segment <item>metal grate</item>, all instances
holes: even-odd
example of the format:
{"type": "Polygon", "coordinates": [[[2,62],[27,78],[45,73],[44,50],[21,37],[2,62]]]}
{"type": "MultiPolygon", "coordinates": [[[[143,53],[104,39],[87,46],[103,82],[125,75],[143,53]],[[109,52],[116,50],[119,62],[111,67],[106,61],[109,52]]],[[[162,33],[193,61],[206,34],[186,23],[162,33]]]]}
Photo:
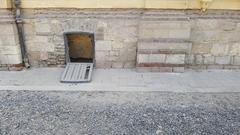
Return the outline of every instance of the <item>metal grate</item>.
{"type": "Polygon", "coordinates": [[[61,78],[61,82],[72,83],[87,82],[91,81],[91,79],[93,68],[93,63],[68,63],[63,73],[61,78]]]}

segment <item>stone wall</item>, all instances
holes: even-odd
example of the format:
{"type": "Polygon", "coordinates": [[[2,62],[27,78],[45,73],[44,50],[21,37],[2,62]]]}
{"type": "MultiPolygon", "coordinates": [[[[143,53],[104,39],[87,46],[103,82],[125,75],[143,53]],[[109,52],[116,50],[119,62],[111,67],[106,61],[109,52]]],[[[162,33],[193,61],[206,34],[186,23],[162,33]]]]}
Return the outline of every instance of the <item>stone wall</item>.
{"type": "Polygon", "coordinates": [[[16,66],[20,66],[21,62],[22,63],[21,57],[20,46],[19,45],[17,31],[13,16],[12,11],[8,10],[0,9],[0,70],[8,70],[12,69],[16,66]]]}
{"type": "Polygon", "coordinates": [[[185,12],[177,11],[164,11],[152,10],[150,11],[146,11],[142,14],[139,29],[138,51],[137,68],[140,71],[155,71],[180,72],[184,71],[185,61],[187,54],[191,54],[191,47],[192,45],[190,41],[191,31],[191,24],[188,17],[185,14],[185,12]]]}
{"type": "Polygon", "coordinates": [[[139,31],[138,50],[137,69],[141,71],[164,71],[183,72],[185,68],[198,69],[239,69],[240,40],[239,36],[240,32],[240,11],[234,11],[212,10],[206,12],[202,12],[194,10],[184,10],[186,11],[176,10],[169,11],[163,10],[152,10],[150,11],[146,11],[142,14],[140,24],[139,31]]]}
{"type": "Polygon", "coordinates": [[[211,11],[205,15],[191,14],[192,22],[191,42],[193,43],[191,55],[189,55],[187,63],[190,64],[189,68],[202,69],[239,69],[240,61],[239,62],[240,50],[240,37],[239,39],[240,31],[240,12],[222,12],[224,11],[215,12],[211,11]]]}
{"type": "MultiPolygon", "coordinates": [[[[31,65],[44,67],[49,66],[61,66],[65,65],[65,51],[63,35],[64,32],[89,32],[95,34],[96,68],[132,68],[136,67],[140,71],[156,71],[183,72],[185,68],[198,69],[240,69],[240,11],[210,10],[203,12],[196,10],[152,10],[130,9],[39,9],[24,9],[24,17],[25,39],[31,65]]],[[[0,27],[5,27],[1,23],[0,27]]]]}
{"type": "Polygon", "coordinates": [[[26,10],[24,15],[26,38],[26,43],[28,52],[31,64],[35,66],[46,66],[65,65],[65,55],[63,33],[66,32],[89,32],[95,34],[96,66],[98,68],[131,68],[135,67],[136,59],[137,38],[138,24],[138,11],[132,10],[113,11],[111,10],[45,10],[26,10]]]}

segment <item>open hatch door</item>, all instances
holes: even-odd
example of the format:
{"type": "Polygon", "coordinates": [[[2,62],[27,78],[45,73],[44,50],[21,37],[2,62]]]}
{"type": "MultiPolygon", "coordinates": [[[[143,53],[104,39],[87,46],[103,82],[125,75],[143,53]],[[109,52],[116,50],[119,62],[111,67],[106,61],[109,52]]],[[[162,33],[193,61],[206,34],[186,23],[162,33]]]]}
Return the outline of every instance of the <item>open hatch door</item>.
{"type": "Polygon", "coordinates": [[[61,77],[61,82],[66,83],[73,83],[90,82],[92,77],[92,74],[94,66],[94,56],[95,58],[94,51],[95,53],[94,44],[94,35],[89,33],[68,33],[64,34],[65,41],[66,55],[66,67],[61,77]]]}
{"type": "Polygon", "coordinates": [[[93,68],[93,63],[68,63],[63,73],[61,78],[61,82],[70,83],[75,83],[86,82],[90,82],[91,80],[93,68]]]}

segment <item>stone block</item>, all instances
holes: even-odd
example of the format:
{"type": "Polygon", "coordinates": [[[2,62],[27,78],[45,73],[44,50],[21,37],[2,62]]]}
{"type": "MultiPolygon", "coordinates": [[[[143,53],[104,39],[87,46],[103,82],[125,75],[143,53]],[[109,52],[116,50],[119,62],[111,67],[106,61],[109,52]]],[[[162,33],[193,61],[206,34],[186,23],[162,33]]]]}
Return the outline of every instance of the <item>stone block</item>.
{"type": "Polygon", "coordinates": [[[105,61],[108,56],[109,52],[107,51],[96,51],[95,53],[95,57],[96,61],[105,61]]]}
{"type": "Polygon", "coordinates": [[[0,38],[2,46],[9,46],[18,44],[18,36],[16,35],[1,35],[0,38]]]}
{"type": "Polygon", "coordinates": [[[98,28],[96,33],[95,36],[95,40],[104,40],[104,29],[105,28],[102,27],[98,28]]]}
{"type": "Polygon", "coordinates": [[[96,68],[111,68],[112,67],[112,63],[111,62],[101,61],[96,61],[96,68]]]}
{"type": "Polygon", "coordinates": [[[233,65],[240,65],[240,56],[235,56],[233,59],[233,65]]]}
{"type": "Polygon", "coordinates": [[[52,40],[50,41],[54,43],[57,44],[55,43],[60,44],[64,44],[64,39],[63,35],[59,36],[58,35],[54,35],[50,40],[52,40]]]}
{"type": "Polygon", "coordinates": [[[189,39],[190,35],[191,27],[190,28],[190,23],[187,21],[142,21],[139,27],[139,37],[142,38],[170,38],[185,39],[189,39]]]}
{"type": "Polygon", "coordinates": [[[220,20],[212,19],[197,19],[195,22],[195,24],[193,28],[199,30],[212,30],[219,29],[220,28],[219,21],[220,20]]]}
{"type": "Polygon", "coordinates": [[[98,21],[97,26],[99,28],[104,28],[108,27],[106,22],[102,21],[98,21]]]}
{"type": "Polygon", "coordinates": [[[1,38],[0,40],[0,46],[4,45],[3,44],[3,42],[1,38]]]}
{"type": "Polygon", "coordinates": [[[149,63],[150,61],[149,60],[149,56],[151,55],[147,54],[138,54],[137,57],[137,63],[149,63]]]}
{"type": "Polygon", "coordinates": [[[128,49],[126,56],[127,54],[127,60],[130,61],[136,61],[136,57],[137,53],[136,49],[128,49]]]}
{"type": "Polygon", "coordinates": [[[202,44],[193,44],[192,49],[192,53],[195,54],[207,54],[211,52],[212,45],[210,44],[204,44],[200,43],[202,44]]]}
{"type": "Polygon", "coordinates": [[[108,56],[110,57],[106,57],[106,61],[114,62],[121,61],[120,59],[119,61],[119,56],[108,56]]]}
{"type": "Polygon", "coordinates": [[[169,64],[184,64],[185,62],[185,54],[168,54],[166,57],[166,63],[169,64]]]}
{"type": "Polygon", "coordinates": [[[110,56],[119,56],[121,54],[119,53],[121,52],[117,51],[112,50],[111,52],[110,50],[110,56]]]}
{"type": "Polygon", "coordinates": [[[179,73],[183,73],[185,70],[185,68],[183,67],[173,67],[173,72],[179,73]]]}
{"type": "Polygon", "coordinates": [[[123,48],[118,51],[120,52],[119,59],[121,61],[128,61],[128,49],[127,48],[123,48]]]}
{"type": "Polygon", "coordinates": [[[206,70],[207,68],[207,66],[205,65],[189,65],[188,68],[191,69],[198,71],[201,70],[206,70]]]}
{"type": "Polygon", "coordinates": [[[51,22],[51,30],[52,34],[57,35],[62,35],[63,31],[64,33],[64,28],[62,28],[66,25],[63,26],[61,21],[60,23],[60,20],[53,19],[51,22]]]}
{"type": "Polygon", "coordinates": [[[229,51],[229,46],[226,44],[220,44],[216,43],[214,44],[213,45],[213,46],[211,50],[211,54],[215,55],[216,56],[221,56],[228,55],[229,51]]]}
{"type": "Polygon", "coordinates": [[[124,26],[123,22],[121,21],[117,22],[115,24],[111,23],[112,24],[108,25],[107,29],[105,29],[104,34],[104,39],[107,40],[113,40],[117,39],[121,41],[128,39],[131,40],[136,38],[138,33],[138,27],[136,26],[130,26],[132,27],[128,26],[129,27],[124,26]]]}
{"type": "Polygon", "coordinates": [[[195,64],[195,56],[193,55],[186,55],[185,62],[185,64],[189,64],[190,65],[195,64]]]}
{"type": "Polygon", "coordinates": [[[34,42],[37,43],[48,43],[49,41],[49,37],[47,36],[35,36],[34,38],[34,42]]]}
{"type": "Polygon", "coordinates": [[[116,62],[112,63],[112,68],[123,68],[124,64],[121,62],[116,62]]]}
{"type": "Polygon", "coordinates": [[[16,46],[4,46],[0,47],[2,51],[1,53],[4,54],[9,55],[18,54],[22,53],[20,51],[20,47],[15,45],[16,46]]]}
{"type": "Polygon", "coordinates": [[[39,34],[46,34],[51,32],[51,28],[50,23],[46,22],[42,23],[43,22],[36,22],[35,25],[35,29],[38,35],[39,34]]]}
{"type": "Polygon", "coordinates": [[[155,42],[149,41],[151,42],[139,42],[138,45],[138,49],[141,50],[160,50],[167,51],[171,50],[169,51],[184,52],[189,53],[191,52],[192,44],[190,43],[184,42],[186,43],[167,43],[159,42],[155,42]]]}
{"type": "Polygon", "coordinates": [[[188,29],[160,29],[156,28],[150,29],[146,29],[140,28],[139,37],[142,38],[156,39],[161,38],[167,38],[184,39],[189,39],[190,35],[191,31],[190,33],[190,28],[188,29]]]}
{"type": "Polygon", "coordinates": [[[136,62],[134,61],[130,62],[125,62],[124,64],[124,68],[135,68],[136,66],[136,62]]]}
{"type": "Polygon", "coordinates": [[[27,45],[28,49],[28,50],[33,51],[49,52],[54,52],[55,46],[55,44],[51,43],[31,43],[33,44],[29,44],[27,45]]]}
{"type": "Polygon", "coordinates": [[[166,57],[166,55],[164,54],[150,54],[149,59],[149,63],[165,63],[166,57]]]}
{"type": "Polygon", "coordinates": [[[19,55],[7,55],[8,63],[9,64],[18,64],[22,63],[21,56],[19,55]]]}
{"type": "Polygon", "coordinates": [[[24,26],[24,31],[25,35],[34,35],[35,33],[35,29],[33,24],[29,23],[25,23],[24,26]]]}
{"type": "Polygon", "coordinates": [[[230,48],[229,55],[240,55],[240,43],[235,43],[231,45],[230,48]]]}
{"type": "Polygon", "coordinates": [[[36,66],[38,66],[38,62],[40,59],[40,52],[38,51],[28,51],[29,55],[29,58],[31,65],[36,66]]]}
{"type": "Polygon", "coordinates": [[[185,39],[189,39],[190,38],[191,30],[192,29],[189,28],[185,29],[177,29],[169,30],[168,37],[169,38],[185,39]]]}
{"type": "Polygon", "coordinates": [[[203,64],[204,60],[203,56],[201,55],[196,55],[195,57],[195,61],[196,63],[195,64],[199,65],[203,64]]]}
{"type": "Polygon", "coordinates": [[[210,55],[204,55],[204,64],[210,65],[208,64],[214,64],[215,60],[215,57],[210,55]]]}
{"type": "Polygon", "coordinates": [[[220,33],[222,33],[222,31],[218,29],[216,30],[206,30],[202,31],[198,30],[192,30],[191,33],[191,41],[195,43],[201,43],[212,42],[221,41],[223,37],[220,36],[220,33]]]}
{"type": "Polygon", "coordinates": [[[96,41],[95,46],[95,50],[98,51],[108,51],[112,50],[112,46],[111,41],[96,41]]]}
{"type": "Polygon", "coordinates": [[[13,35],[17,34],[17,32],[16,28],[14,24],[1,24],[0,27],[1,32],[0,35],[13,35]]]}
{"type": "Polygon", "coordinates": [[[158,28],[159,29],[186,29],[191,27],[190,21],[176,21],[170,20],[172,21],[141,21],[140,26],[140,27],[148,29],[158,28]]]}
{"type": "Polygon", "coordinates": [[[1,52],[0,57],[0,64],[8,64],[8,59],[7,55],[3,55],[1,52]]]}
{"type": "Polygon", "coordinates": [[[112,49],[114,50],[118,50],[123,48],[124,47],[124,43],[121,41],[112,41],[112,49]]]}
{"type": "Polygon", "coordinates": [[[0,64],[0,71],[8,71],[8,67],[2,67],[0,64]]]}
{"type": "Polygon", "coordinates": [[[46,52],[40,52],[40,60],[47,60],[48,58],[48,53],[46,52]]]}
{"type": "Polygon", "coordinates": [[[159,67],[159,72],[173,72],[173,68],[171,67],[159,67]]]}
{"type": "Polygon", "coordinates": [[[236,42],[240,42],[240,39],[238,35],[239,35],[240,31],[235,30],[233,31],[225,31],[218,33],[218,37],[219,37],[218,41],[227,43],[236,42]]]}
{"type": "Polygon", "coordinates": [[[231,57],[229,56],[219,56],[221,57],[216,57],[215,63],[217,64],[224,65],[231,64],[231,57]]]}
{"type": "Polygon", "coordinates": [[[207,69],[223,69],[224,66],[222,65],[209,65],[208,64],[207,69]]]}
{"type": "Polygon", "coordinates": [[[237,30],[240,30],[240,23],[239,22],[235,25],[237,25],[237,30]]]}
{"type": "Polygon", "coordinates": [[[237,27],[237,23],[229,20],[226,20],[219,22],[220,23],[220,27],[219,28],[223,29],[225,31],[232,31],[236,29],[237,27]]]}
{"type": "Polygon", "coordinates": [[[136,71],[139,72],[150,72],[151,71],[151,67],[136,67],[136,71]]]}
{"type": "Polygon", "coordinates": [[[224,69],[231,70],[236,70],[240,69],[240,66],[232,65],[228,65],[224,66],[224,69]]]}

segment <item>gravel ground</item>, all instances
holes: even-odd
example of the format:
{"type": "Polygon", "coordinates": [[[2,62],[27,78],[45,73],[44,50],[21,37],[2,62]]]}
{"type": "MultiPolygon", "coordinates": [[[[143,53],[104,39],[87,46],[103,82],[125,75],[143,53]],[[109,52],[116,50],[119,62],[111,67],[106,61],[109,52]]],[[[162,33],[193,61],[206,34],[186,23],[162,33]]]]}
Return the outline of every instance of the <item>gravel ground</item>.
{"type": "Polygon", "coordinates": [[[240,93],[175,93],[153,92],[53,92],[7,91],[0,91],[0,135],[26,135],[81,135],[85,134],[94,135],[106,135],[110,134],[117,135],[139,135],[143,134],[150,135],[240,135],[240,93]]]}

